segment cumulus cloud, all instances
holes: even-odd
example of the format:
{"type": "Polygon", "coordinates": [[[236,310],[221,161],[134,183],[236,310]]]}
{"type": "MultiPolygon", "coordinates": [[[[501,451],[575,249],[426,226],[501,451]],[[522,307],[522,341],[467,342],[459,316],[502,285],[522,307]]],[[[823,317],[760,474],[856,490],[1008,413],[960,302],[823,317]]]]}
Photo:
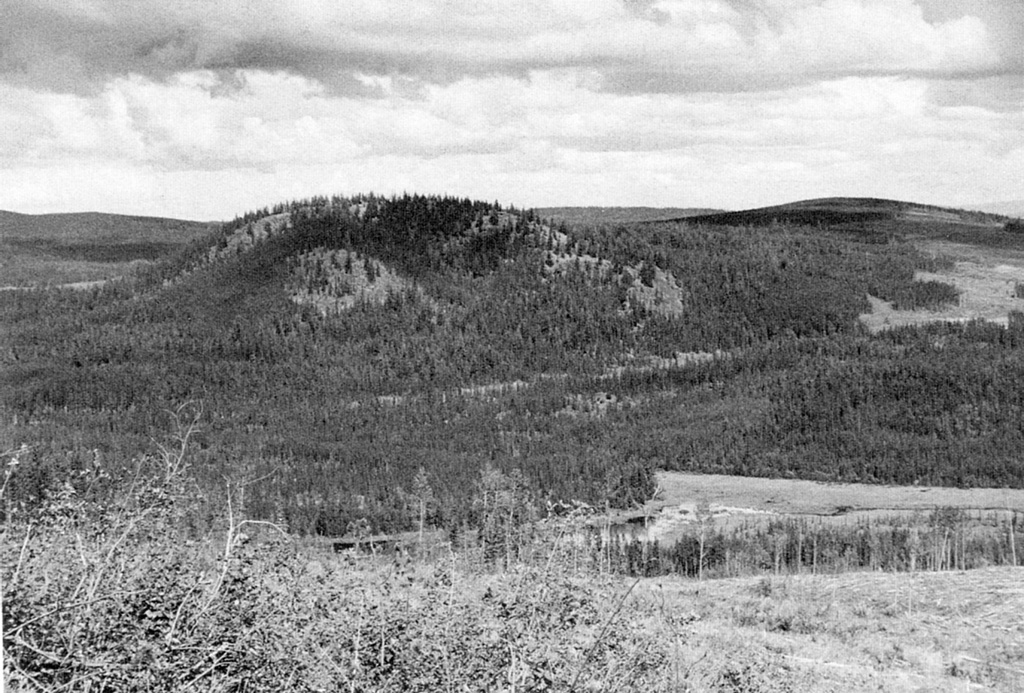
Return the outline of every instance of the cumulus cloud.
{"type": "MultiPolygon", "coordinates": [[[[285,71],[310,77],[337,89],[356,89],[352,74],[401,75],[432,83],[449,83],[470,75],[522,75],[536,69],[573,68],[600,72],[606,89],[636,91],[746,90],[854,73],[892,74],[909,70],[947,75],[999,71],[1018,54],[994,40],[989,25],[971,12],[929,19],[920,6],[910,0],[694,0],[535,0],[521,4],[498,0],[411,0],[401,3],[355,0],[344,3],[310,3],[297,0],[250,0],[246,2],[168,3],[161,0],[69,0],[6,0],[0,12],[0,70],[8,81],[79,91],[101,85],[114,76],[134,74],[161,79],[178,72],[204,69],[285,71]]],[[[1004,12],[1015,14],[1010,0],[1004,12]]]]}
{"type": "Polygon", "coordinates": [[[826,194],[869,194],[936,202],[1014,197],[1021,174],[1020,132],[1024,131],[1024,6],[1014,0],[727,0],[412,0],[399,3],[353,0],[344,3],[256,0],[233,2],[157,2],[153,0],[4,0],[0,6],[0,207],[35,210],[90,207],[202,217],[225,216],[286,197],[355,190],[452,192],[527,204],[636,204],[744,206],[826,194]]]}

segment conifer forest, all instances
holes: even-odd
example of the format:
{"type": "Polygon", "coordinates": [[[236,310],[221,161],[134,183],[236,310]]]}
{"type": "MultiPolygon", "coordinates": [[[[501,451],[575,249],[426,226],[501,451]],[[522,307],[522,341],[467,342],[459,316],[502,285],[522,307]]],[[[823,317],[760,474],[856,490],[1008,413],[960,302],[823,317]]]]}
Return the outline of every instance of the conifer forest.
{"type": "MultiPolygon", "coordinates": [[[[452,532],[481,524],[473,490],[489,470],[543,507],[575,501],[599,507],[635,508],[653,495],[657,469],[833,481],[1022,488],[1024,320],[1011,314],[1008,326],[978,321],[901,327],[872,334],[858,321],[872,295],[904,309],[929,309],[957,302],[958,289],[944,282],[915,280],[915,273],[940,270],[949,260],[919,253],[898,226],[869,215],[737,225],[707,219],[584,225],[544,218],[536,211],[453,197],[361,195],[293,201],[248,213],[127,277],[87,290],[1,291],[4,436],[29,448],[6,493],[7,512],[39,504],[56,483],[83,481],[79,492],[100,497],[131,472],[123,462],[153,453],[153,438],[168,430],[169,413],[184,405],[201,409],[203,424],[194,441],[193,470],[203,497],[216,507],[227,484],[244,485],[244,512],[299,534],[340,536],[361,525],[376,533],[410,530],[425,522],[452,532]]],[[[1014,248],[1024,242],[1019,235],[997,229],[978,233],[977,243],[1014,248]]],[[[936,223],[922,232],[956,240],[964,229],[936,223]]]]}
{"type": "MultiPolygon", "coordinates": [[[[839,201],[840,209],[649,219],[622,210],[614,224],[452,197],[359,195],[294,201],[247,213],[226,224],[186,226],[187,238],[162,238],[179,226],[162,219],[145,247],[95,241],[87,231],[30,247],[35,256],[18,277],[47,264],[47,253],[89,261],[87,279],[124,267],[118,278],[0,290],[0,413],[4,678],[12,691],[227,691],[817,691],[908,681],[954,691],[967,681],[1019,691],[1019,584],[1013,576],[1024,556],[1021,446],[1024,441],[1024,314],[1011,311],[1004,320],[934,320],[975,300],[948,279],[966,265],[932,248],[955,244],[1013,254],[1024,241],[1009,225],[908,222],[878,209],[900,203],[839,201]],[[866,512],[833,503],[821,514],[734,510],[701,496],[690,513],[661,484],[696,477],[767,482],[836,493],[910,490],[937,502],[866,512]],[[984,492],[990,505],[943,505],[941,494],[984,492]],[[672,510],[687,516],[674,535],[660,524],[672,510]]],[[[997,283],[999,294],[1016,301],[1021,285],[997,283]]]]}

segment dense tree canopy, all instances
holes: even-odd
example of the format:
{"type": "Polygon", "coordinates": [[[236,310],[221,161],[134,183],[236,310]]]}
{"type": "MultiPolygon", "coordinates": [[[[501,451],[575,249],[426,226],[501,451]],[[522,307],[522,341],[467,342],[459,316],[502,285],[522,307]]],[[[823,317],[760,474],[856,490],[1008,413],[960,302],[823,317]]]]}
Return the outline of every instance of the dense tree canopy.
{"type": "Polygon", "coordinates": [[[930,307],[957,299],[950,285],[914,281],[915,272],[940,266],[880,230],[818,226],[716,227],[681,223],[555,229],[531,212],[449,197],[367,195],[300,200],[246,214],[134,278],[87,291],[0,292],[5,438],[31,445],[31,464],[12,481],[11,497],[26,504],[100,459],[126,459],[149,450],[170,409],[185,401],[201,401],[206,412],[195,471],[211,494],[226,478],[265,479],[246,495],[248,513],[285,520],[294,531],[340,534],[361,520],[380,530],[415,527],[424,509],[415,501],[430,486],[434,519],[453,528],[473,519],[469,493],[485,464],[520,479],[534,498],[629,505],[650,497],[654,468],[905,483],[1024,486],[1024,468],[1016,458],[1024,432],[1018,383],[1024,372],[1020,329],[976,324],[902,329],[871,337],[857,322],[870,294],[909,307],[930,307]],[[396,282],[384,301],[358,300],[342,311],[293,300],[297,284],[310,295],[350,292],[357,268],[366,282],[396,282]],[[671,305],[636,298],[662,283],[671,291],[671,305]]]}

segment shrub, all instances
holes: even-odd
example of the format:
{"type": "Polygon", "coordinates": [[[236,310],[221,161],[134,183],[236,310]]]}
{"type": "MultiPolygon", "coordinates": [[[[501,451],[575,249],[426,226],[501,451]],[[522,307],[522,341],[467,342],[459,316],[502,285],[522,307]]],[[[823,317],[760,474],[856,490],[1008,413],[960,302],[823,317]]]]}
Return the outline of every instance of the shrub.
{"type": "MultiPolygon", "coordinates": [[[[180,690],[311,691],[333,690],[380,691],[494,690],[508,688],[543,690],[669,690],[673,671],[667,666],[669,637],[650,625],[654,607],[633,597],[621,578],[590,573],[579,576],[561,557],[558,538],[536,546],[549,548],[534,566],[514,559],[510,546],[503,546],[504,561],[473,563],[451,553],[438,560],[417,562],[400,553],[391,558],[321,555],[240,515],[238,492],[227,493],[224,512],[211,529],[197,536],[188,515],[198,506],[185,455],[197,418],[158,457],[140,461],[135,478],[106,501],[86,500],[71,483],[59,486],[35,512],[8,520],[0,555],[3,565],[5,677],[13,688],[52,690],[176,691],[180,690]]],[[[482,513],[516,508],[515,481],[494,474],[482,513]]],[[[511,536],[509,527],[496,526],[495,535],[511,536]]]]}

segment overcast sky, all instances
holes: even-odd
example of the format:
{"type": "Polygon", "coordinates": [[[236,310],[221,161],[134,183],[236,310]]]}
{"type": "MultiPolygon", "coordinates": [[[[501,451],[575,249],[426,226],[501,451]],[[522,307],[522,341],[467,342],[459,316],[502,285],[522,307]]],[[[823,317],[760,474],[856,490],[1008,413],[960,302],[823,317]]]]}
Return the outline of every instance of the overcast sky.
{"type": "Polygon", "coordinates": [[[0,208],[28,213],[93,210],[215,220],[298,196],[376,191],[447,193],[527,206],[625,205],[742,208],[831,195],[887,197],[951,205],[1024,198],[1024,2],[1020,0],[59,0],[0,0],[0,208]]]}

